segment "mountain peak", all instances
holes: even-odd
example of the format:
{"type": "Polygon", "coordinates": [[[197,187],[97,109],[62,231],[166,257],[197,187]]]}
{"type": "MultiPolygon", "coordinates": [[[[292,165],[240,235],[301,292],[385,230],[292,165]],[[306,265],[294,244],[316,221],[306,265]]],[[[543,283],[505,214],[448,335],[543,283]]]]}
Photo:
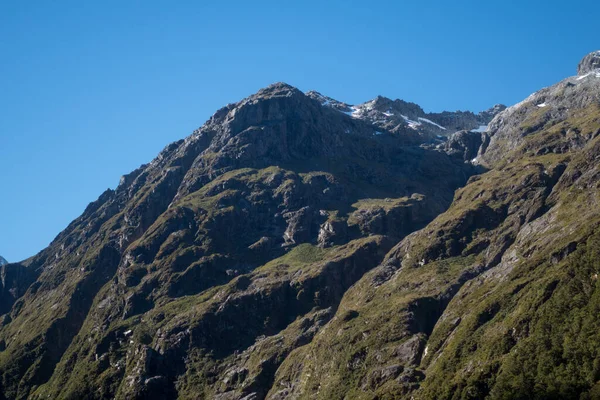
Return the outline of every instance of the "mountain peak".
{"type": "Polygon", "coordinates": [[[578,74],[579,76],[587,74],[595,70],[600,69],[600,50],[596,51],[590,53],[583,58],[578,65],[578,74]]]}
{"type": "Polygon", "coordinates": [[[294,95],[302,94],[302,92],[298,89],[293,86],[283,82],[276,82],[258,91],[255,96],[260,97],[291,97],[294,95]]]}
{"type": "Polygon", "coordinates": [[[0,257],[0,266],[2,266],[8,264],[7,260],[5,259],[1,256],[0,257]]]}

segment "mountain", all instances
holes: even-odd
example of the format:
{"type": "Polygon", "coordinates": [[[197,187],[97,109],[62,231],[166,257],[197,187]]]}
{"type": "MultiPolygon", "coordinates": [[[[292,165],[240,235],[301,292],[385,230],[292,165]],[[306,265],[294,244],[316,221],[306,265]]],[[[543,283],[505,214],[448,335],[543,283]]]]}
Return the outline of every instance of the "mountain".
{"type": "Polygon", "coordinates": [[[419,399],[596,398],[600,395],[600,302],[599,269],[600,220],[597,160],[600,155],[600,56],[594,52],[581,61],[577,75],[538,92],[513,107],[498,106],[478,114],[466,112],[425,113],[417,104],[380,97],[360,105],[349,105],[314,92],[303,93],[285,83],[274,84],[241,101],[222,108],[189,137],[166,147],[152,162],[123,177],[116,190],[107,190],[43,251],[24,262],[3,266],[0,330],[0,392],[6,399],[174,399],[415,398],[419,399]]]}
{"type": "Polygon", "coordinates": [[[5,265],[9,263],[1,256],[0,257],[0,267],[5,265]]]}
{"type": "Polygon", "coordinates": [[[7,398],[50,397],[168,397],[192,393],[221,391],[204,378],[195,384],[195,370],[210,364],[220,374],[236,353],[254,344],[261,336],[279,333],[298,318],[315,318],[324,323],[330,317],[345,291],[369,269],[375,267],[395,241],[424,226],[449,206],[455,189],[463,185],[478,168],[436,150],[406,145],[415,139],[394,131],[379,132],[370,122],[326,107],[288,84],[276,83],[235,104],[222,108],[189,137],[166,147],[154,161],[123,177],[116,190],[108,190],[46,248],[25,265],[13,264],[16,276],[28,278],[6,282],[6,299],[2,301],[4,315],[0,334],[2,391],[7,398]],[[149,346],[155,339],[161,348],[149,346]]]}

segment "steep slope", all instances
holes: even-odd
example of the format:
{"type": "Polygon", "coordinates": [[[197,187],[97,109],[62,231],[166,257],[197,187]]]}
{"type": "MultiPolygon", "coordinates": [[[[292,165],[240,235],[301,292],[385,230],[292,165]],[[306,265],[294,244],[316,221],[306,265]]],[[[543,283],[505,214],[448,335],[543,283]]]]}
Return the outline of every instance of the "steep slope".
{"type": "MultiPolygon", "coordinates": [[[[493,119],[477,159],[493,169],[469,180],[467,186],[457,191],[452,206],[422,230],[408,236],[386,255],[385,261],[346,292],[333,319],[319,331],[311,343],[292,352],[280,368],[267,398],[335,398],[498,399],[599,398],[600,390],[599,294],[598,275],[600,268],[598,249],[600,215],[596,206],[599,200],[597,161],[600,155],[600,70],[580,68],[579,75],[537,92],[521,103],[505,110],[493,119]]],[[[589,66],[589,56],[581,63],[589,66]]]]}
{"type": "Polygon", "coordinates": [[[8,264],[8,263],[1,255],[0,258],[0,266],[4,266],[4,265],[8,264]]]}
{"type": "Polygon", "coordinates": [[[280,364],[292,350],[307,343],[334,314],[345,291],[380,262],[395,242],[425,225],[449,206],[454,190],[464,184],[477,168],[436,151],[411,145],[415,142],[398,130],[381,132],[371,122],[351,117],[325,106],[286,84],[276,84],[216,112],[206,124],[184,140],[169,145],[154,161],[123,177],[116,190],[108,190],[43,251],[23,264],[8,264],[16,277],[4,290],[0,339],[0,392],[7,398],[179,398],[265,396],[280,364]]]}

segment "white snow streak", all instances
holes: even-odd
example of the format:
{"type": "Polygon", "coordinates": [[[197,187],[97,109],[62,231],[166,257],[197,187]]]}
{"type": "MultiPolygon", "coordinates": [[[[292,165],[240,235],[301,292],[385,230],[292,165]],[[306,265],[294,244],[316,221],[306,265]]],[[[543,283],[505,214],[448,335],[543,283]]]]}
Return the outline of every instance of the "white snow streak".
{"type": "Polygon", "coordinates": [[[443,130],[446,130],[446,128],[428,119],[420,117],[418,117],[418,120],[425,122],[426,122],[433,125],[438,127],[443,130]]]}

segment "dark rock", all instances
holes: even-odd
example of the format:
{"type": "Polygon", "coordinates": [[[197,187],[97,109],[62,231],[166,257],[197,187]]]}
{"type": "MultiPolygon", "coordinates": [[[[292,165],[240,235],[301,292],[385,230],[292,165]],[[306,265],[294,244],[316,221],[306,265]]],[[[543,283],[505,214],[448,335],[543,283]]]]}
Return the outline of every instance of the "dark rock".
{"type": "Polygon", "coordinates": [[[440,205],[436,204],[425,196],[414,193],[409,199],[380,199],[376,201],[368,200],[356,204],[357,210],[352,213],[349,219],[349,226],[356,225],[360,231],[362,235],[371,235],[376,234],[392,236],[396,238],[402,238],[408,234],[421,228],[441,209],[440,205]]]}
{"type": "Polygon", "coordinates": [[[391,380],[395,379],[404,371],[404,366],[396,364],[373,371],[369,375],[367,384],[370,389],[375,389],[381,386],[385,383],[391,380]]]}
{"type": "Polygon", "coordinates": [[[459,131],[450,136],[447,141],[443,146],[445,152],[452,156],[456,156],[465,161],[470,161],[476,158],[479,150],[483,142],[482,133],[467,131],[459,131]]]}
{"type": "Polygon", "coordinates": [[[310,241],[312,237],[312,231],[314,216],[314,212],[308,205],[296,211],[293,211],[283,214],[283,218],[286,220],[287,226],[284,233],[283,238],[286,244],[298,244],[310,241]]]}
{"type": "Polygon", "coordinates": [[[0,315],[8,313],[16,300],[23,296],[32,283],[35,281],[41,272],[35,268],[28,268],[20,264],[7,264],[0,265],[0,315]]]}

